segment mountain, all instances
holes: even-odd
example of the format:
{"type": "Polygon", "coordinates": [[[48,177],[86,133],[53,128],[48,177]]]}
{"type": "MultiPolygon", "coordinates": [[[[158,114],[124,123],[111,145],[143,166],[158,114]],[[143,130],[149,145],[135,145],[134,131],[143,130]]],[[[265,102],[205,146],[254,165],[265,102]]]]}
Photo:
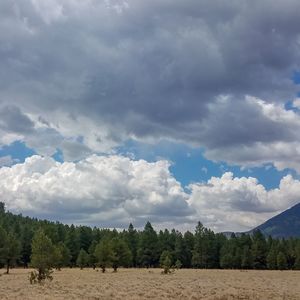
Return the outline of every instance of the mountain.
{"type": "Polygon", "coordinates": [[[298,204],[272,218],[257,227],[250,232],[252,232],[258,229],[265,235],[270,235],[274,238],[300,237],[300,202],[298,204]]]}

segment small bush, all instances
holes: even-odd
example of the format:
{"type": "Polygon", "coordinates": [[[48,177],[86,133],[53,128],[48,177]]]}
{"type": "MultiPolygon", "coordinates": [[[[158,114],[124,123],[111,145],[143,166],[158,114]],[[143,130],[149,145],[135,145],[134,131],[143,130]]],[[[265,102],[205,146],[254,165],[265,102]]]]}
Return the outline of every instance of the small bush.
{"type": "Polygon", "coordinates": [[[30,274],[29,278],[30,284],[34,284],[38,283],[40,284],[44,282],[47,279],[51,281],[53,280],[53,276],[51,274],[54,272],[51,270],[47,270],[49,269],[39,272],[35,271],[31,271],[30,274]]]}
{"type": "Polygon", "coordinates": [[[182,265],[181,261],[177,259],[175,264],[175,268],[178,269],[179,269],[183,266],[182,265]]]}

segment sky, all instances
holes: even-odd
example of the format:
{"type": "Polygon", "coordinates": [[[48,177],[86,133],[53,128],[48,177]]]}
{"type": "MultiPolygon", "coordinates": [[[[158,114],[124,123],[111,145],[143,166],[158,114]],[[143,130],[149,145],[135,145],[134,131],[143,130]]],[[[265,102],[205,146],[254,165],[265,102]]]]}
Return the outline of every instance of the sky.
{"type": "Polygon", "coordinates": [[[230,0],[154,0],[150,1],[132,0],[1,0],[0,5],[0,198],[11,212],[68,223],[114,228],[127,228],[130,221],[136,228],[142,228],[148,219],[156,228],[175,228],[179,230],[193,230],[198,221],[215,231],[248,231],[300,201],[300,51],[300,2],[296,0],[230,0]]]}

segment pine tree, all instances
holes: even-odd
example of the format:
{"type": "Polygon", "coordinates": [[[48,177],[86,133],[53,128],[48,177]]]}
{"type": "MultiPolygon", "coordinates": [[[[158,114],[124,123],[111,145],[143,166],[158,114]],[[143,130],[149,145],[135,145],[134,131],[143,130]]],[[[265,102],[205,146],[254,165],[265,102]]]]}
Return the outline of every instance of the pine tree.
{"type": "Polygon", "coordinates": [[[132,255],[129,248],[127,244],[123,239],[116,237],[112,239],[111,243],[113,255],[112,256],[112,266],[115,272],[117,271],[118,267],[123,266],[123,267],[127,267],[131,265],[132,263],[132,255]]]}
{"type": "Polygon", "coordinates": [[[287,260],[286,255],[282,252],[280,251],[277,256],[277,266],[279,270],[286,270],[287,268],[287,260]]]}
{"type": "Polygon", "coordinates": [[[183,261],[183,263],[184,267],[188,268],[191,267],[192,263],[192,251],[194,247],[194,236],[190,231],[186,231],[183,238],[184,246],[184,251],[185,257],[183,261]]]}
{"type": "Polygon", "coordinates": [[[24,267],[27,268],[30,261],[31,252],[32,252],[31,246],[33,235],[33,228],[29,224],[25,224],[25,226],[22,226],[21,231],[21,235],[20,239],[21,243],[21,260],[23,264],[24,267]]]}
{"type": "Polygon", "coordinates": [[[77,266],[79,266],[81,270],[85,267],[87,266],[89,258],[88,253],[83,249],[81,249],[78,255],[76,262],[77,266]]]}
{"type": "Polygon", "coordinates": [[[254,232],[253,237],[252,251],[253,261],[253,267],[256,269],[265,269],[267,264],[266,260],[267,252],[267,246],[266,241],[262,233],[258,230],[254,232]]]}
{"type": "Polygon", "coordinates": [[[195,267],[200,268],[204,267],[204,261],[205,257],[204,257],[206,253],[204,253],[205,249],[204,248],[204,241],[203,237],[205,228],[203,226],[201,222],[198,222],[197,226],[196,227],[194,242],[194,247],[192,257],[192,265],[195,267]]]}
{"type": "Polygon", "coordinates": [[[65,266],[65,267],[70,265],[70,261],[71,257],[70,251],[66,245],[62,242],[60,242],[57,246],[61,254],[61,261],[59,262],[60,266],[61,267],[65,266]]]}
{"type": "Polygon", "coordinates": [[[20,256],[21,247],[20,243],[17,239],[15,235],[13,233],[9,233],[7,237],[7,242],[6,257],[5,257],[7,269],[6,273],[7,273],[8,275],[11,264],[11,263],[15,262],[20,256]]]}
{"type": "Polygon", "coordinates": [[[250,246],[244,246],[243,253],[242,252],[241,267],[244,269],[250,269],[252,268],[253,260],[251,251],[249,247],[250,246]]]}
{"type": "Polygon", "coordinates": [[[76,260],[78,256],[80,249],[80,244],[78,234],[74,225],[71,225],[68,231],[67,232],[65,243],[68,248],[70,252],[71,259],[70,260],[71,266],[77,265],[76,264],[76,260]]]}
{"type": "Polygon", "coordinates": [[[268,269],[273,270],[277,269],[277,251],[276,247],[273,242],[271,247],[267,256],[267,265],[268,269]]]}
{"type": "Polygon", "coordinates": [[[141,266],[149,267],[158,265],[158,254],[159,256],[158,249],[158,242],[157,235],[152,226],[150,222],[147,222],[143,231],[141,234],[137,255],[138,256],[138,260],[141,266]]]}
{"type": "Polygon", "coordinates": [[[226,239],[220,251],[220,267],[226,269],[231,269],[235,267],[235,262],[236,242],[236,238],[237,237],[233,236],[230,239],[226,239]]]}
{"type": "Polygon", "coordinates": [[[172,256],[170,252],[171,251],[166,250],[164,251],[163,251],[160,257],[160,265],[163,269],[163,274],[167,274],[170,273],[170,269],[172,264],[172,256]]]}
{"type": "Polygon", "coordinates": [[[97,260],[97,263],[102,270],[103,273],[105,273],[107,267],[111,266],[113,259],[113,252],[111,244],[109,240],[105,239],[102,239],[97,245],[95,249],[95,253],[94,254],[97,260]]]}
{"type": "Polygon", "coordinates": [[[92,234],[92,229],[86,226],[80,226],[78,230],[78,235],[79,247],[87,252],[92,242],[93,237],[92,234]]]}
{"type": "Polygon", "coordinates": [[[5,230],[4,229],[0,227],[0,259],[6,266],[6,274],[9,274],[10,267],[12,263],[16,261],[20,256],[21,246],[15,235],[12,233],[7,234],[5,230]]]}
{"type": "Polygon", "coordinates": [[[174,261],[180,261],[182,265],[182,261],[184,261],[185,257],[185,247],[183,237],[181,233],[179,232],[177,232],[176,235],[174,249],[174,261]]]}
{"type": "Polygon", "coordinates": [[[58,245],[56,246],[54,246],[53,253],[53,267],[60,271],[62,266],[62,262],[63,258],[61,250],[58,245]]]}
{"type": "Polygon", "coordinates": [[[95,249],[97,245],[97,241],[95,240],[93,240],[88,250],[89,260],[89,265],[93,267],[94,270],[96,267],[97,260],[94,253],[95,253],[95,249]]]}
{"type": "Polygon", "coordinates": [[[31,273],[30,282],[33,283],[37,282],[41,283],[43,281],[47,279],[52,280],[52,275],[51,277],[52,269],[54,262],[54,247],[51,240],[46,236],[42,229],[39,229],[34,236],[32,242],[31,266],[37,269],[37,273],[33,272],[31,273]]]}
{"type": "Polygon", "coordinates": [[[296,244],[295,247],[295,261],[293,267],[293,269],[298,270],[300,270],[300,239],[299,239],[296,244]]]}
{"type": "Polygon", "coordinates": [[[126,235],[127,244],[128,244],[130,251],[132,255],[132,266],[135,267],[137,266],[137,256],[138,240],[138,236],[137,232],[134,228],[131,222],[128,228],[128,231],[126,235]]]}

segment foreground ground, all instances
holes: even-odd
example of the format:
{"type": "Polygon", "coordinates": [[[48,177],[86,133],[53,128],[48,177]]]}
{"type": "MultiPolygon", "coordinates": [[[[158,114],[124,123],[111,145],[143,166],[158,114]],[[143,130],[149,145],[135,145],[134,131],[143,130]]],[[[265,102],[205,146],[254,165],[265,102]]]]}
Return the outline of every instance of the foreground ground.
{"type": "MultiPolygon", "coordinates": [[[[13,269],[10,274],[0,276],[0,299],[120,299],[124,300],[145,299],[216,299],[224,300],[229,299],[300,299],[300,272],[286,271],[249,271],[227,270],[179,270],[170,275],[161,275],[159,269],[121,269],[116,273],[112,273],[110,269],[106,274],[90,269],[81,270],[77,269],[65,269],[55,272],[53,281],[42,285],[30,285],[28,279],[29,270],[19,269],[13,269]]],[[[0,270],[0,275],[5,271],[0,270]]]]}

